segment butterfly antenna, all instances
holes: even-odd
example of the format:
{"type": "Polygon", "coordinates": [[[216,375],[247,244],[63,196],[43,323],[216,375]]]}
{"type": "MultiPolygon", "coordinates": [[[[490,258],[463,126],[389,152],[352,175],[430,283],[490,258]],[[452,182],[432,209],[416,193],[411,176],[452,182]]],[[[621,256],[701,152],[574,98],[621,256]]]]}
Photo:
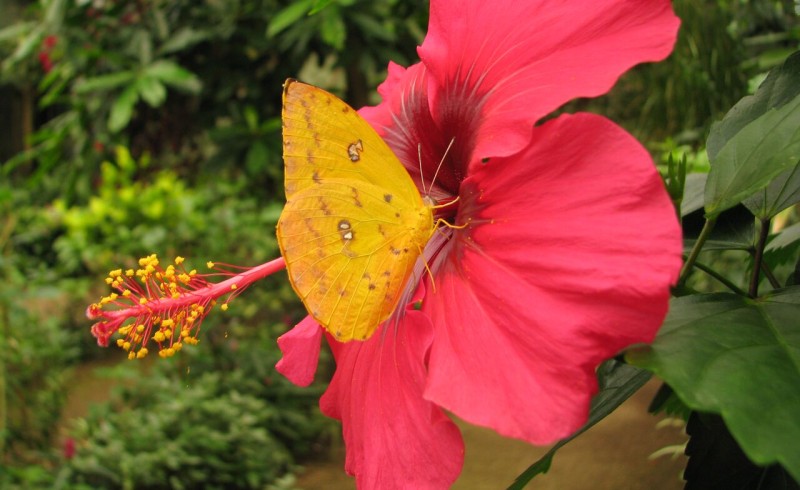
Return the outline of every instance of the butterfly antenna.
{"type": "Polygon", "coordinates": [[[438,165],[433,177],[430,189],[432,188],[440,170],[441,169],[446,158],[455,141],[455,137],[452,137],[438,165]]]}
{"type": "Polygon", "coordinates": [[[422,159],[421,152],[421,143],[418,143],[418,157],[420,176],[420,180],[422,188],[422,194],[427,196],[428,192],[425,187],[423,171],[422,159]]]}

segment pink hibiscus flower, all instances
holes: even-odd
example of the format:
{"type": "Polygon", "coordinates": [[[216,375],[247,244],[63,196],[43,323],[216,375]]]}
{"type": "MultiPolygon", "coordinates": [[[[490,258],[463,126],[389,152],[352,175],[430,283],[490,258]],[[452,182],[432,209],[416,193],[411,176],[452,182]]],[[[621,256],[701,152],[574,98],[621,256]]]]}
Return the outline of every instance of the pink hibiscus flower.
{"type": "MultiPolygon", "coordinates": [[[[647,152],[627,132],[600,116],[589,114],[564,115],[537,125],[544,116],[574,97],[596,96],[606,92],[623,72],[639,62],[663,60],[672,50],[679,23],[666,0],[602,0],[591,2],[502,1],[498,2],[432,0],[429,32],[419,51],[421,62],[406,69],[390,64],[388,78],[379,89],[383,104],[359,111],[384,138],[423,190],[420,170],[429,183],[443,159],[431,196],[441,202],[459,199],[440,216],[459,228],[443,227],[423,251],[433,275],[415,274],[420,279],[408,287],[406,303],[367,341],[342,344],[327,336],[338,367],[320,405],[324,413],[342,421],[347,453],[346,468],[361,488],[445,488],[455,481],[462,467],[464,446],[458,429],[443,411],[450,411],[465,420],[535,444],[549,444],[572,433],[586,421],[591,397],[597,390],[595,367],[628,345],[652,340],[666,313],[670,286],[676,279],[681,261],[680,229],[667,194],[647,152]]],[[[278,340],[284,355],[277,369],[297,384],[308,385],[314,377],[323,330],[309,317],[278,340]]]]}

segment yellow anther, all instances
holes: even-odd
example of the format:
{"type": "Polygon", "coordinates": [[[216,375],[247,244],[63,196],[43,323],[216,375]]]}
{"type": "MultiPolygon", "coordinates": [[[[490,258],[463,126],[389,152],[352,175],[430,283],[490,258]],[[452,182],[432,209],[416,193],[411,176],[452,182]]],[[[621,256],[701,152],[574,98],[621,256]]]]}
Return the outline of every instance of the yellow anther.
{"type": "Polygon", "coordinates": [[[178,280],[182,282],[184,284],[188,284],[191,280],[191,276],[187,274],[183,273],[178,275],[178,280]]]}
{"type": "Polygon", "coordinates": [[[127,298],[128,297],[132,294],[130,290],[127,289],[122,292],[122,296],[127,298]]]}
{"type": "Polygon", "coordinates": [[[210,261],[208,261],[206,265],[207,267],[207,268],[211,269],[214,268],[215,265],[214,262],[210,261]]]}
{"type": "Polygon", "coordinates": [[[181,337],[187,337],[191,334],[190,333],[189,329],[183,329],[181,332],[181,337]]]}
{"type": "Polygon", "coordinates": [[[173,333],[172,330],[168,329],[164,330],[164,332],[165,338],[171,338],[173,333]]]}
{"type": "Polygon", "coordinates": [[[153,339],[157,342],[159,343],[164,342],[164,341],[166,338],[163,332],[159,331],[153,335],[153,339]]]}
{"type": "Polygon", "coordinates": [[[176,342],[172,347],[175,351],[176,352],[180,351],[182,347],[182,345],[180,342],[176,342]]]}
{"type": "Polygon", "coordinates": [[[116,293],[111,293],[108,297],[109,300],[112,301],[116,300],[118,298],[118,294],[116,293]]]}
{"type": "Polygon", "coordinates": [[[136,354],[136,358],[140,359],[145,357],[148,353],[148,349],[146,348],[141,348],[136,354]]]}
{"type": "Polygon", "coordinates": [[[117,339],[116,343],[118,347],[122,348],[124,344],[125,340],[120,338],[121,339],[117,339]]]}
{"type": "Polygon", "coordinates": [[[114,281],[114,279],[110,277],[107,277],[105,280],[106,284],[111,285],[114,281]]]}
{"type": "Polygon", "coordinates": [[[127,325],[118,329],[119,333],[123,335],[127,335],[131,330],[132,329],[132,325],[127,325]]]}
{"type": "Polygon", "coordinates": [[[139,325],[137,326],[136,327],[136,332],[140,334],[145,331],[145,326],[143,325],[139,325]]]}
{"type": "Polygon", "coordinates": [[[236,290],[238,287],[235,283],[231,285],[230,289],[232,290],[236,290]]]}
{"type": "Polygon", "coordinates": [[[225,303],[223,304],[222,304],[220,308],[221,308],[222,311],[227,311],[228,309],[228,305],[229,304],[225,303]]]}
{"type": "Polygon", "coordinates": [[[133,269],[128,269],[127,271],[126,269],[125,275],[128,277],[133,277],[135,272],[134,271],[133,269]]]}
{"type": "Polygon", "coordinates": [[[109,277],[114,278],[118,277],[122,275],[122,269],[118,269],[110,271],[109,276],[109,277]]]}
{"type": "Polygon", "coordinates": [[[185,259],[183,258],[185,257],[177,256],[174,261],[176,265],[179,265],[183,263],[185,259]]]}
{"type": "Polygon", "coordinates": [[[122,346],[123,349],[127,351],[129,351],[131,347],[131,343],[127,341],[125,341],[122,346]]]}
{"type": "Polygon", "coordinates": [[[189,273],[189,276],[195,276],[197,273],[196,269],[192,269],[189,273]]]}
{"type": "Polygon", "coordinates": [[[139,304],[142,305],[143,305],[147,303],[147,298],[143,297],[141,299],[140,297],[139,304]]]}
{"type": "Polygon", "coordinates": [[[170,318],[166,319],[164,319],[161,323],[162,327],[169,327],[174,326],[174,320],[170,318]]]}
{"type": "Polygon", "coordinates": [[[129,352],[128,357],[129,360],[132,360],[136,358],[136,354],[135,356],[134,352],[129,352]]]}

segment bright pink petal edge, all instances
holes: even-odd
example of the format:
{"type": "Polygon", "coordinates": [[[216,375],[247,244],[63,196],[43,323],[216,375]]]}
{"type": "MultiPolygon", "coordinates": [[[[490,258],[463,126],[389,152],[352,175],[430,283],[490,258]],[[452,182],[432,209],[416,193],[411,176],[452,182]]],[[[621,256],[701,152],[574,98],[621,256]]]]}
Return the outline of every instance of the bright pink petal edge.
{"type": "Polygon", "coordinates": [[[276,364],[276,370],[282,374],[293,383],[299,386],[307,386],[312,383],[317,368],[321,345],[322,329],[311,316],[307,316],[292,329],[278,338],[277,343],[283,355],[282,359],[276,364]]]}
{"type": "Polygon", "coordinates": [[[533,130],[533,144],[514,157],[489,160],[462,184],[460,220],[472,219],[470,227],[456,233],[435,273],[436,292],[429,291],[423,306],[435,326],[425,398],[466,420],[536,444],[549,444],[572,433],[586,421],[590,399],[596,390],[595,367],[631,343],[652,341],[666,313],[670,289],[681,266],[681,234],[674,210],[647,152],[626,132],[601,116],[581,114],[557,118],[533,130]]]}
{"type": "Polygon", "coordinates": [[[346,447],[346,471],[355,476],[359,489],[446,489],[455,481],[462,468],[464,448],[460,433],[454,423],[435,405],[422,398],[426,375],[424,362],[432,337],[432,328],[428,319],[419,311],[407,310],[397,326],[388,322],[368,340],[360,342],[339,343],[328,338],[337,361],[337,369],[329,387],[319,403],[324,414],[341,420],[346,447]]]}
{"type": "Polygon", "coordinates": [[[451,127],[463,123],[465,117],[481,119],[472,161],[487,157],[511,155],[527,145],[532,124],[568,101],[578,97],[593,97],[607,92],[621,74],[638,63],[663,60],[672,50],[680,23],[667,0],[598,0],[589,2],[532,0],[496,2],[432,0],[428,33],[419,51],[421,59],[431,75],[429,94],[433,113],[439,127],[451,127]],[[481,115],[471,114],[477,107],[481,115]]]}

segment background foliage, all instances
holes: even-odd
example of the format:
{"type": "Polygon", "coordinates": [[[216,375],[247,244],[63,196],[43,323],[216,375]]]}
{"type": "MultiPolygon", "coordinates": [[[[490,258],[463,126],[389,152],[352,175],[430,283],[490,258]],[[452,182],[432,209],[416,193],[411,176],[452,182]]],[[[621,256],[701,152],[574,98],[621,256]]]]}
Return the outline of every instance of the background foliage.
{"type": "MultiPolygon", "coordinates": [[[[59,422],[72,366],[91,366],[118,353],[95,348],[81,308],[101,294],[98,275],[155,251],[166,257],[180,253],[201,264],[211,259],[252,266],[277,255],[274,228],[283,201],[279,130],[280,96],[283,79],[293,77],[331,89],[357,107],[375,101],[373,89],[383,79],[386,62],[412,63],[425,32],[427,9],[415,2],[400,0],[41,0],[34,2],[17,0],[0,6],[0,112],[10,115],[0,121],[0,400],[0,486],[27,488],[54,485],[78,488],[153,486],[157,481],[172,488],[189,488],[201,481],[227,488],[234,481],[243,488],[292,485],[286,477],[296,462],[323,446],[330,431],[315,409],[317,392],[295,390],[271,370],[279,355],[274,339],[303,313],[285,281],[268,282],[251,289],[226,316],[209,318],[202,343],[168,363],[136,370],[111,399],[68,428],[59,422]]],[[[797,48],[800,35],[794,1],[676,0],[674,6],[683,23],[676,51],[666,62],[635,68],[604,98],[571,102],[564,110],[596,110],[621,123],[649,147],[666,175],[682,160],[691,174],[709,172],[705,146],[710,126],[797,48]]],[[[725,212],[698,265],[724,271],[737,288],[747,289],[748,267],[752,267],[754,218],[725,212]]],[[[800,236],[788,234],[797,215],[790,211],[772,219],[773,228],[788,227],[766,252],[778,275],[788,279],[796,263],[800,236]]],[[[703,207],[701,182],[693,175],[672,191],[682,203],[688,251],[704,222],[693,213],[703,207]]],[[[710,292],[731,289],[712,276],[694,273],[685,284],[694,291],[710,292]]]]}

